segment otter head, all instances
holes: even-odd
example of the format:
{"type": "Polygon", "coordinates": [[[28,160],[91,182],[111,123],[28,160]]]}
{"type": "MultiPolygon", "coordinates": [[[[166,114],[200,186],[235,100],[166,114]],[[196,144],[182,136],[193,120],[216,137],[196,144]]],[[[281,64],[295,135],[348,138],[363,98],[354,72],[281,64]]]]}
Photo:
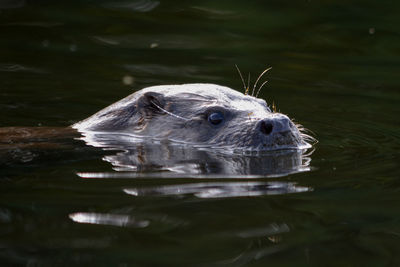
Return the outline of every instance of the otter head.
{"type": "Polygon", "coordinates": [[[182,85],[158,86],[145,88],[110,106],[81,122],[72,126],[82,132],[89,131],[116,132],[132,134],[136,136],[157,138],[197,144],[248,150],[304,149],[310,146],[305,139],[307,135],[302,134],[297,126],[284,114],[272,112],[264,100],[240,93],[229,88],[212,84],[186,84],[182,85]]]}

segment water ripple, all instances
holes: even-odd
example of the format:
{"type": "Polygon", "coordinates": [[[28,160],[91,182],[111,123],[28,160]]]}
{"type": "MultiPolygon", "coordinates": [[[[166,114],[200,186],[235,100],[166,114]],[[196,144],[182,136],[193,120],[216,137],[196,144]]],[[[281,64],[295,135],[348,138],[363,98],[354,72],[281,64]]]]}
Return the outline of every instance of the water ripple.
{"type": "Polygon", "coordinates": [[[202,74],[199,67],[193,65],[175,66],[165,66],[153,64],[143,64],[139,65],[139,64],[134,65],[130,64],[125,64],[125,69],[136,74],[147,75],[153,76],[155,73],[159,76],[163,75],[170,76],[174,76],[177,72],[182,77],[196,79],[206,79],[210,80],[212,79],[216,80],[220,79],[220,77],[209,75],[202,74]]]}
{"type": "Polygon", "coordinates": [[[79,212],[77,213],[73,213],[69,215],[69,218],[75,222],[80,223],[92,224],[107,225],[117,226],[121,227],[125,227],[129,226],[130,227],[143,228],[149,226],[150,222],[146,220],[138,220],[131,216],[127,215],[118,214],[96,213],[79,212]]]}
{"type": "Polygon", "coordinates": [[[193,6],[190,8],[196,11],[197,11],[203,15],[207,16],[210,19],[230,19],[239,18],[240,16],[237,12],[230,10],[225,10],[207,7],[201,6],[193,6]]]}
{"type": "Polygon", "coordinates": [[[26,1],[24,0],[4,0],[0,1],[0,9],[9,9],[20,8],[24,6],[26,1]]]}
{"type": "Polygon", "coordinates": [[[219,46],[219,39],[208,40],[206,43],[202,37],[203,36],[190,36],[179,34],[137,34],[131,34],[109,35],[94,35],[91,37],[94,42],[107,45],[117,45],[131,49],[183,49],[185,50],[202,49],[206,48],[214,44],[219,46]]]}
{"type": "Polygon", "coordinates": [[[0,63],[0,72],[27,72],[36,73],[40,74],[47,73],[47,71],[40,69],[32,67],[29,67],[18,64],[14,64],[0,63]]]}
{"type": "Polygon", "coordinates": [[[125,1],[109,3],[103,5],[104,7],[112,9],[124,9],[131,10],[137,12],[147,12],[151,11],[157,7],[160,3],[159,1],[145,0],[139,0],[137,1],[125,1]]]}
{"type": "Polygon", "coordinates": [[[227,182],[223,183],[219,182],[212,182],[210,183],[198,183],[174,185],[150,187],[146,188],[140,188],[124,189],[123,191],[127,194],[134,196],[157,196],[180,195],[192,194],[199,198],[216,198],[239,197],[259,196],[266,195],[276,195],[294,193],[307,192],[313,189],[309,187],[297,186],[296,183],[278,182],[227,182]]]}
{"type": "Polygon", "coordinates": [[[60,26],[64,25],[64,23],[58,22],[51,22],[33,21],[18,21],[20,22],[15,22],[3,24],[3,25],[10,26],[22,26],[35,27],[39,27],[48,28],[60,26]]]}
{"type": "Polygon", "coordinates": [[[285,223],[278,224],[276,223],[272,223],[266,227],[249,229],[237,233],[237,237],[238,236],[242,238],[252,238],[257,237],[270,236],[285,233],[290,231],[290,230],[289,226],[285,223]]]}

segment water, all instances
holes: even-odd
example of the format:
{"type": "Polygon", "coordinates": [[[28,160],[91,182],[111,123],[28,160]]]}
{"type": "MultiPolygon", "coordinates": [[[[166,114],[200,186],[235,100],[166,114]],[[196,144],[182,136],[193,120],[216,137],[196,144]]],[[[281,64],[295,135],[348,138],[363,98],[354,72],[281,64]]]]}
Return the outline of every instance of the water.
{"type": "Polygon", "coordinates": [[[311,265],[396,266],[400,264],[399,168],[400,156],[400,104],[398,73],[400,64],[399,5],[389,1],[324,1],[268,2],[255,1],[239,3],[207,1],[39,1],[9,0],[0,2],[0,127],[63,127],[78,121],[138,89],[151,85],[196,82],[216,83],[243,90],[234,66],[238,65],[245,74],[251,72],[253,80],[265,68],[273,66],[267,77],[269,81],[260,96],[314,132],[319,142],[307,160],[281,155],[282,161],[254,156],[236,158],[200,150],[191,150],[190,157],[174,146],[160,144],[164,152],[173,151],[171,164],[161,164],[151,148],[146,152],[146,164],[131,164],[142,155],[134,146],[126,152],[91,147],[67,133],[55,138],[50,135],[16,144],[1,144],[0,159],[0,265],[45,266],[94,265],[99,266],[199,265],[204,266],[307,266],[311,265]],[[294,162],[295,170],[277,174],[279,162],[294,162]],[[220,169],[228,163],[239,162],[239,168],[220,169]]]}

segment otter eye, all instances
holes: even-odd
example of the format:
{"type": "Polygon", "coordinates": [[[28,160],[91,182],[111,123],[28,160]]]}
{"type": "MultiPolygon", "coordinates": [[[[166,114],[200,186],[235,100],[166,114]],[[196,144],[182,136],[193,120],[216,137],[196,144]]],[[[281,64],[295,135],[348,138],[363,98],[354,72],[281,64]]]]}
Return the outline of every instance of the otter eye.
{"type": "Polygon", "coordinates": [[[215,113],[211,113],[208,117],[208,120],[211,124],[216,125],[220,124],[223,120],[224,118],[222,113],[218,112],[213,112],[215,113]]]}

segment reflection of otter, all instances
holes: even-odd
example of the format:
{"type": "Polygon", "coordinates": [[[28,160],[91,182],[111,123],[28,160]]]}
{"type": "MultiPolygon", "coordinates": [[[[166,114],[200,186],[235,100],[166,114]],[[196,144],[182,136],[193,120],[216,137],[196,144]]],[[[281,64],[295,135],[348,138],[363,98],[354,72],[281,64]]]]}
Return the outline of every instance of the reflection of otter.
{"type": "Polygon", "coordinates": [[[137,136],[144,138],[167,139],[187,143],[229,148],[236,150],[252,151],[286,149],[303,149],[311,147],[306,141],[308,136],[302,133],[290,119],[285,115],[271,111],[264,100],[240,93],[229,88],[212,84],[186,84],[182,85],[158,86],[145,88],[121,100],[102,110],[85,120],[71,126],[84,134],[91,132],[98,132],[114,134],[125,134],[137,136]]]}
{"type": "Polygon", "coordinates": [[[291,172],[307,169],[303,164],[302,160],[301,153],[288,153],[277,155],[265,155],[261,157],[218,154],[209,151],[183,148],[178,146],[163,145],[159,145],[145,146],[141,146],[136,149],[118,153],[115,155],[103,157],[104,159],[112,164],[116,170],[131,170],[133,168],[141,172],[145,171],[168,170],[176,173],[197,174],[208,174],[257,175],[285,175],[291,172]]]}
{"type": "MultiPolygon", "coordinates": [[[[87,133],[83,139],[87,144],[102,148],[106,150],[119,150],[120,152],[110,154],[103,157],[103,160],[109,162],[113,165],[113,169],[117,171],[129,172],[127,176],[136,177],[137,175],[150,176],[153,174],[159,177],[173,177],[181,175],[185,177],[203,175],[227,175],[232,178],[236,175],[247,175],[280,176],[309,170],[309,158],[303,154],[301,150],[290,150],[270,152],[257,153],[257,155],[247,155],[232,153],[227,153],[223,150],[218,150],[206,148],[198,148],[172,142],[164,142],[144,141],[140,139],[135,139],[125,135],[113,135],[102,133],[87,133]]],[[[92,175],[104,177],[108,175],[107,173],[81,173],[80,176],[90,178],[92,175]]],[[[111,174],[112,177],[119,174],[111,174]]]]}

